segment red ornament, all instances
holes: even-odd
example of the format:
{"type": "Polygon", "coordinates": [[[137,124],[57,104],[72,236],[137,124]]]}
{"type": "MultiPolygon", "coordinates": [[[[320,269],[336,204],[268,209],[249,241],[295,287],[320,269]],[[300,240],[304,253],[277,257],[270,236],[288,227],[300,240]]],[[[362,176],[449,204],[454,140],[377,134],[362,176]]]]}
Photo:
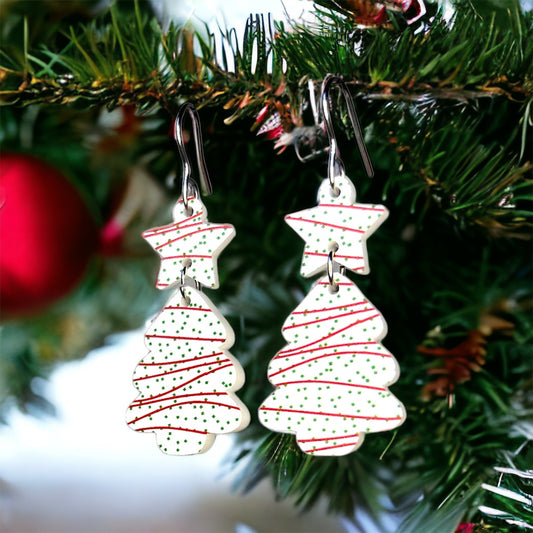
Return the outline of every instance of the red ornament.
{"type": "Polygon", "coordinates": [[[78,191],[58,170],[34,156],[10,153],[1,155],[0,162],[0,311],[3,318],[37,313],[67,294],[81,281],[92,255],[97,251],[99,240],[97,224],[78,191]]]}
{"type": "Polygon", "coordinates": [[[455,533],[474,533],[475,529],[475,524],[473,523],[463,523],[458,526],[455,533]]]}

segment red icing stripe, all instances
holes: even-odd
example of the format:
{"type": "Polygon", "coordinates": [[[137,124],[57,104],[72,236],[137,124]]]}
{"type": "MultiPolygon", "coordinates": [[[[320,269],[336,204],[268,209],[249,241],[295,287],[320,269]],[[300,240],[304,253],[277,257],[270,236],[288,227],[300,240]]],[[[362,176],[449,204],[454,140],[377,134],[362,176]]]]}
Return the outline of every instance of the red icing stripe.
{"type": "Polygon", "coordinates": [[[369,303],[368,300],[364,300],[359,302],[348,304],[320,309],[300,311],[294,311],[291,313],[292,315],[301,314],[309,314],[325,312],[327,311],[339,309],[343,309],[347,308],[361,305],[369,303]]]}
{"type": "MultiPolygon", "coordinates": [[[[316,360],[328,357],[332,357],[345,354],[355,355],[360,354],[366,354],[370,352],[357,352],[349,351],[347,352],[333,352],[306,359],[288,367],[282,369],[276,372],[268,375],[269,379],[274,377],[279,374],[284,373],[292,369],[302,365],[305,365],[315,360],[316,360]]],[[[383,355],[381,354],[374,354],[377,355],[383,355]]]]}
{"type": "Polygon", "coordinates": [[[223,337],[221,338],[210,338],[192,337],[174,336],[168,335],[146,334],[145,337],[148,338],[158,338],[178,340],[192,340],[197,341],[214,342],[218,341],[222,343],[227,339],[223,337]]]}
{"type": "Polygon", "coordinates": [[[196,401],[192,400],[192,401],[183,402],[163,407],[147,413],[136,418],[129,422],[130,424],[135,423],[139,420],[152,416],[158,413],[168,409],[182,405],[198,404],[207,405],[215,405],[239,410],[240,408],[237,406],[222,403],[218,402],[202,401],[196,401]]]}
{"type": "Polygon", "coordinates": [[[355,442],[338,444],[336,445],[329,446],[318,448],[312,448],[308,450],[305,450],[305,452],[310,454],[315,453],[319,451],[323,451],[336,448],[359,445],[358,444],[360,443],[357,441],[355,442]]]}
{"type": "MultiPolygon", "coordinates": [[[[298,348],[302,349],[316,344],[321,343],[327,339],[339,334],[359,324],[372,319],[381,316],[378,312],[377,314],[355,322],[346,326],[323,337],[309,343],[298,348]]],[[[361,343],[364,344],[366,343],[361,343]]]]}
{"type": "MultiPolygon", "coordinates": [[[[194,196],[189,196],[191,197],[187,197],[187,201],[189,202],[193,200],[196,200],[196,197],[194,196]]],[[[183,198],[184,197],[180,197],[178,200],[179,205],[184,203],[183,198]]]]}
{"type": "Polygon", "coordinates": [[[209,312],[213,312],[212,309],[208,308],[204,308],[189,306],[165,306],[164,309],[180,310],[197,311],[209,312]]]}
{"type": "Polygon", "coordinates": [[[142,233],[143,238],[159,235],[182,228],[182,225],[194,219],[203,214],[203,211],[198,213],[180,221],[156,228],[150,229],[142,233]]]}
{"type": "Polygon", "coordinates": [[[341,314],[314,320],[312,321],[296,324],[295,324],[282,328],[282,331],[295,328],[297,327],[301,327],[314,324],[325,321],[332,320],[360,313],[368,312],[372,312],[374,309],[361,309],[363,310],[351,311],[341,314]]]}
{"type": "Polygon", "coordinates": [[[152,400],[151,398],[145,399],[141,399],[133,401],[129,406],[136,407],[154,403],[158,403],[167,401],[171,401],[182,398],[186,398],[196,396],[214,396],[212,395],[218,396],[227,395],[227,392],[210,392],[208,393],[199,393],[178,395],[160,399],[152,400]]]}
{"type": "Polygon", "coordinates": [[[312,442],[316,442],[332,440],[337,440],[349,438],[354,438],[359,437],[359,436],[358,432],[357,434],[346,435],[340,436],[331,436],[319,438],[301,439],[296,439],[301,443],[312,442]]]}
{"type": "Polygon", "coordinates": [[[194,365],[189,367],[181,368],[157,374],[142,377],[133,379],[134,382],[149,379],[155,378],[176,373],[183,372],[197,368],[200,368],[204,366],[220,364],[225,363],[230,361],[228,358],[223,360],[216,361],[210,362],[205,362],[198,365],[194,365]]]}
{"type": "Polygon", "coordinates": [[[277,408],[273,408],[261,406],[260,409],[261,410],[280,412],[286,412],[306,414],[324,416],[329,416],[347,418],[371,420],[384,421],[399,420],[403,417],[381,417],[369,416],[353,415],[338,413],[328,413],[316,411],[299,410],[293,409],[277,408]]]}
{"type": "Polygon", "coordinates": [[[164,365],[177,364],[194,361],[200,360],[216,356],[223,355],[224,352],[219,352],[208,355],[185,359],[171,361],[167,361],[154,363],[144,363],[140,362],[138,366],[160,366],[164,365]]]}
{"type": "Polygon", "coordinates": [[[334,345],[326,345],[322,347],[314,348],[307,350],[301,350],[297,347],[292,349],[279,351],[276,358],[281,357],[288,357],[305,353],[311,353],[315,351],[327,350],[335,348],[347,347],[352,346],[369,345],[375,345],[379,344],[375,341],[360,341],[362,342],[345,343],[334,345]]]}
{"type": "MultiPolygon", "coordinates": [[[[357,256],[343,255],[335,253],[335,258],[351,259],[355,259],[362,260],[365,258],[362,256],[357,256]]],[[[329,256],[329,253],[324,253],[314,252],[304,251],[304,255],[327,257],[329,256]]]]}
{"type": "MultiPolygon", "coordinates": [[[[189,432],[206,435],[209,432],[187,428],[179,427],[165,426],[148,426],[150,427],[132,428],[136,431],[143,431],[166,430],[176,430],[189,432]]],[[[128,422],[128,424],[132,424],[132,422],[128,422]]]]}
{"type": "MultiPolygon", "coordinates": [[[[203,225],[203,221],[201,221],[177,227],[176,230],[181,230],[187,228],[191,228],[203,225]]],[[[158,250],[167,245],[184,236],[179,237],[168,241],[167,242],[157,246],[153,249],[158,250]]],[[[195,233],[193,232],[186,234],[185,236],[190,235],[195,233]]]]}
{"type": "Polygon", "coordinates": [[[346,231],[350,231],[362,234],[366,233],[365,231],[345,226],[342,226],[329,223],[323,221],[313,220],[288,216],[285,217],[286,220],[292,220],[304,222],[313,224],[318,225],[340,229],[346,231]]]}
{"type": "Polygon", "coordinates": [[[227,365],[213,369],[197,376],[186,382],[164,392],[157,395],[150,396],[149,400],[150,399],[154,399],[163,397],[173,393],[173,392],[190,384],[208,375],[226,368],[233,367],[233,363],[227,365]]]}
{"type": "Polygon", "coordinates": [[[280,387],[284,385],[303,384],[315,383],[336,385],[343,386],[358,388],[362,388],[380,391],[387,391],[387,389],[383,387],[378,387],[366,385],[341,382],[321,380],[300,380],[296,381],[290,381],[276,384],[276,387],[280,387]]]}
{"type": "Polygon", "coordinates": [[[375,211],[380,212],[385,212],[385,209],[381,208],[355,205],[332,204],[326,204],[320,203],[319,202],[318,207],[324,207],[343,208],[359,210],[375,211]]]}
{"type": "MultiPolygon", "coordinates": [[[[337,282],[339,283],[335,283],[339,286],[353,286],[353,283],[349,282],[337,282]]],[[[329,281],[325,281],[323,282],[319,282],[318,285],[325,285],[329,286],[330,285],[329,281]]],[[[365,267],[360,267],[356,269],[353,270],[359,270],[364,268],[365,267]]]]}
{"type": "MultiPolygon", "coordinates": [[[[327,357],[337,355],[380,355],[383,357],[392,357],[392,355],[387,354],[379,352],[369,352],[365,350],[361,351],[349,350],[345,352],[332,352],[315,357],[302,361],[298,364],[305,364],[306,362],[313,361],[322,357],[327,357]]],[[[276,355],[273,360],[274,361],[281,359],[286,359],[283,357],[279,357],[276,355]]],[[[272,375],[268,377],[273,377],[272,375]]]]}
{"type": "MultiPolygon", "coordinates": [[[[320,357],[340,355],[370,355],[388,357],[392,357],[392,355],[384,353],[379,352],[361,351],[351,350],[346,351],[342,351],[330,352],[328,354],[324,354],[320,357]]],[[[273,361],[282,359],[286,358],[276,355],[273,360],[273,361]]],[[[320,350],[311,350],[306,353],[312,353],[317,352],[320,350]]],[[[313,358],[302,361],[304,363],[307,361],[311,361],[315,358],[313,358]]],[[[291,354],[294,355],[300,355],[298,354],[291,354]]]]}
{"type": "MultiPolygon", "coordinates": [[[[210,227],[199,229],[195,231],[177,237],[159,246],[155,247],[156,251],[160,249],[179,240],[189,237],[193,235],[207,231],[213,231],[233,228],[233,226],[229,225],[209,225],[210,227]]],[[[201,224],[201,223],[190,225],[190,227],[201,224]]]]}
{"type": "Polygon", "coordinates": [[[198,255],[188,254],[184,253],[184,254],[176,256],[166,256],[161,258],[162,261],[166,260],[177,259],[195,258],[206,259],[211,259],[213,255],[198,255]]]}

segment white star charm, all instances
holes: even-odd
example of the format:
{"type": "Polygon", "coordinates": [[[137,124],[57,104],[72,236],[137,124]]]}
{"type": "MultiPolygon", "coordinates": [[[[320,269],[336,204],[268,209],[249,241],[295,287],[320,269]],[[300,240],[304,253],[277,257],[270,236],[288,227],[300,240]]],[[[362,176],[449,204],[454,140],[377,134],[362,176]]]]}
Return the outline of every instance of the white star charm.
{"type": "Polygon", "coordinates": [[[348,269],[360,274],[369,273],[366,239],[384,222],[388,215],[388,210],[382,205],[355,203],[356,194],[354,184],[345,175],[335,177],[335,185],[341,193],[332,197],[329,179],[324,180],[318,191],[318,206],[287,215],[284,219],[306,243],[300,272],[303,277],[311,277],[326,269],[328,255],[331,251],[335,251],[335,261],[348,269]]]}
{"type": "Polygon", "coordinates": [[[161,255],[161,265],[157,278],[156,287],[160,289],[171,287],[181,281],[183,268],[187,266],[187,275],[193,278],[204,286],[212,288],[219,288],[217,260],[221,252],[235,236],[235,228],[229,224],[216,224],[207,222],[207,212],[203,203],[198,198],[191,198],[187,201],[191,212],[187,213],[181,199],[176,204],[173,211],[173,223],[160,227],[150,229],[143,232],[142,237],[161,255]]]}

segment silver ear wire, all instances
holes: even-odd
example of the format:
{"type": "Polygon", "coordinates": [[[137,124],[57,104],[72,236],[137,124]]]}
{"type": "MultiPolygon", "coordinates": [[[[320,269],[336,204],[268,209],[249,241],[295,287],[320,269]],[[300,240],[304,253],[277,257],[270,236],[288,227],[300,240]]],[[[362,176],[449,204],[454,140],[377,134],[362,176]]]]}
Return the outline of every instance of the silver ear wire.
{"type": "Polygon", "coordinates": [[[206,164],[201,129],[200,119],[197,111],[193,104],[186,102],[179,108],[174,125],[174,136],[182,162],[182,196],[185,209],[188,210],[188,197],[190,193],[195,197],[199,196],[197,183],[192,178],[192,167],[186,151],[183,136],[183,122],[184,118],[187,113],[191,119],[193,127],[193,135],[195,146],[201,188],[204,195],[210,195],[213,191],[206,164]]]}
{"type": "Polygon", "coordinates": [[[309,103],[314,121],[314,125],[294,128],[290,134],[296,155],[301,162],[305,163],[318,157],[325,153],[329,148],[326,144],[326,135],[323,126],[323,122],[320,117],[319,100],[316,93],[314,80],[310,79],[307,81],[309,96],[309,103]]]}
{"type": "Polygon", "coordinates": [[[373,177],[374,172],[370,158],[366,147],[353,100],[349,91],[346,85],[340,77],[330,74],[323,79],[321,94],[321,100],[322,112],[329,142],[328,168],[327,173],[330,183],[332,191],[335,191],[335,176],[344,173],[344,166],[341,159],[335,134],[333,124],[331,113],[331,100],[330,89],[334,84],[340,88],[345,100],[349,116],[354,132],[356,140],[366,172],[369,177],[373,177]]]}

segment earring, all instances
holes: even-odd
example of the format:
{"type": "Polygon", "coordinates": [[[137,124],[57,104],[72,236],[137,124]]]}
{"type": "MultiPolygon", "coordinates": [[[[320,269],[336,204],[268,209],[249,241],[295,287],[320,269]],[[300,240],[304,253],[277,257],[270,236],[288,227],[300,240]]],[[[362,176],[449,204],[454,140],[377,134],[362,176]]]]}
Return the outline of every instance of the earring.
{"type": "Polygon", "coordinates": [[[208,222],[206,209],[201,200],[198,187],[191,177],[191,167],[183,142],[183,120],[187,112],[192,121],[201,185],[205,195],[212,192],[203,151],[199,116],[193,105],[187,102],[179,109],[175,122],[175,138],[183,165],[182,184],[182,195],[173,209],[173,223],[144,231],[143,236],[162,258],[156,285],[158,289],[176,289],[166,304],[151,322],[145,334],[145,343],[149,351],[134,370],[133,382],[140,395],[128,406],[127,423],[134,431],[155,433],[158,445],[163,452],[174,455],[190,455],[204,452],[210,448],[218,434],[240,431],[249,424],[249,414],[247,408],[233,393],[244,385],[244,375],[241,365],[227,350],[235,343],[233,330],[217,308],[201,291],[202,286],[218,289],[217,257],[236,234],[231,224],[216,224],[208,222]]]}
{"type": "Polygon", "coordinates": [[[284,322],[282,333],[289,344],[275,355],[268,368],[268,378],[275,389],[259,408],[260,423],[274,431],[295,434],[299,447],[306,453],[316,455],[345,455],[357,449],[362,444],[365,433],[389,430],[402,424],[405,418],[405,406],[386,388],[399,377],[399,367],[393,356],[380,342],[386,334],[387,325],[381,314],[345,274],[347,269],[360,274],[369,274],[366,240],[387,217],[388,211],[381,205],[355,203],[356,195],[353,183],[346,177],[334,132],[330,109],[330,88],[334,83],[342,90],[367,174],[372,178],[373,170],[349,91],[340,78],[328,74],[322,85],[321,104],[330,147],[329,151],[327,177],[320,186],[318,193],[318,206],[288,215],[284,219],[306,243],[300,273],[306,278],[325,271],[325,275],[314,284],[309,293],[284,322]]]}

